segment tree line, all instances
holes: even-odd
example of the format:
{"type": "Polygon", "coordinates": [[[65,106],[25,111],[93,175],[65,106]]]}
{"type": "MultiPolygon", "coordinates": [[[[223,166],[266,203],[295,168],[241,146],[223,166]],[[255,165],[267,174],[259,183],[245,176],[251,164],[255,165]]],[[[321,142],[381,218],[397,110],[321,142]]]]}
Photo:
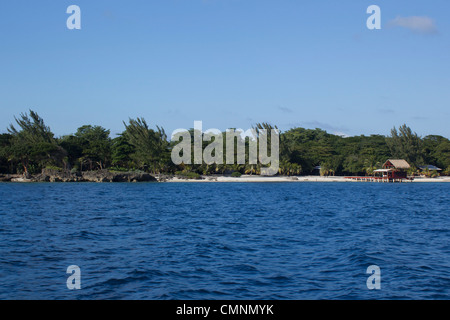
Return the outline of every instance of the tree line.
{"type": "MultiPolygon", "coordinates": [[[[174,165],[171,160],[171,149],[178,142],[171,142],[163,128],[158,126],[151,128],[144,118],[130,119],[124,123],[124,131],[115,138],[110,138],[110,130],[94,125],[83,125],[74,134],[56,137],[38,114],[30,109],[29,113],[22,113],[7,129],[7,133],[0,134],[0,173],[18,173],[27,176],[38,173],[44,168],[75,172],[107,169],[111,171],[143,171],[151,173],[181,174],[194,176],[202,174],[231,173],[238,174],[260,174],[261,165],[237,164],[190,165],[186,164],[174,165]]],[[[321,129],[294,128],[280,133],[280,151],[279,174],[286,175],[316,174],[329,175],[370,175],[389,158],[404,159],[411,165],[410,174],[417,173],[419,166],[431,164],[443,169],[442,174],[450,174],[450,139],[437,135],[419,136],[406,125],[391,129],[390,136],[379,135],[343,137],[328,133],[321,129]]],[[[255,130],[277,128],[267,123],[255,124],[255,130]]],[[[191,135],[194,136],[194,130],[190,129],[191,135]]]]}

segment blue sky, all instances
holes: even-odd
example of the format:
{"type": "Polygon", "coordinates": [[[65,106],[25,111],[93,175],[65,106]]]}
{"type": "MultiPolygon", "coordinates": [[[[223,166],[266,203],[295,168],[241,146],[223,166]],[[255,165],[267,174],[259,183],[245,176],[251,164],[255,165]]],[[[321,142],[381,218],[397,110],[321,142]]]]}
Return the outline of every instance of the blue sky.
{"type": "Polygon", "coordinates": [[[257,122],[270,122],[285,130],[297,126],[324,129],[331,133],[351,135],[368,134],[388,134],[391,128],[405,123],[420,135],[437,134],[450,137],[449,115],[450,91],[450,2],[446,0],[419,1],[343,0],[339,1],[259,0],[94,0],[46,0],[3,1],[0,7],[0,131],[4,132],[15,116],[31,108],[39,113],[58,136],[71,133],[84,124],[100,125],[110,129],[113,135],[123,130],[122,120],[143,116],[152,126],[159,124],[169,133],[178,128],[191,128],[195,120],[203,120],[203,129],[216,128],[223,130],[232,127],[247,129],[257,122]],[[82,10],[82,30],[68,30],[66,8],[74,3],[82,10]],[[381,8],[382,30],[367,30],[367,7],[373,3],[381,8]]]}

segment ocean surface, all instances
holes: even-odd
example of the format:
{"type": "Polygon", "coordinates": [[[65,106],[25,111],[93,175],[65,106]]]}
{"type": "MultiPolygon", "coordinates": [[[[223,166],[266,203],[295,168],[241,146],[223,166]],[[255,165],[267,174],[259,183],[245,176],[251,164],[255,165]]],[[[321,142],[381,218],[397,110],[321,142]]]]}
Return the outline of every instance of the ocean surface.
{"type": "Polygon", "coordinates": [[[0,299],[329,299],[450,299],[450,184],[439,183],[376,184],[372,183],[120,183],[26,184],[0,183],[0,299]],[[69,276],[66,272],[69,265],[78,265],[81,271],[81,290],[69,290],[66,283],[69,276]],[[376,264],[381,270],[381,289],[368,290],[366,268],[376,264]]]}

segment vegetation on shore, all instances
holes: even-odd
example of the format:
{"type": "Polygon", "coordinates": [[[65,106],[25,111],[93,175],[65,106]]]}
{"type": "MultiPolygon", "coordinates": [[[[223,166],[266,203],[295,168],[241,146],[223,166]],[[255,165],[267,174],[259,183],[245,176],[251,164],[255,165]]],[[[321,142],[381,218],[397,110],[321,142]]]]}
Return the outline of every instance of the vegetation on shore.
{"type": "MultiPolygon", "coordinates": [[[[16,119],[16,124],[9,127],[6,133],[0,135],[0,173],[22,173],[26,176],[40,173],[43,168],[65,171],[78,172],[107,169],[111,171],[135,171],[139,170],[155,174],[160,173],[179,174],[195,179],[201,174],[230,173],[235,172],[235,176],[242,174],[260,174],[260,165],[229,165],[223,164],[203,165],[174,165],[171,160],[171,149],[175,143],[170,142],[163,128],[156,126],[153,130],[142,117],[124,122],[125,130],[115,138],[110,138],[110,131],[100,126],[84,125],[73,134],[60,137],[55,136],[37,113],[30,110],[29,114],[22,114],[16,119]]],[[[379,135],[344,137],[331,134],[321,129],[294,128],[280,134],[280,154],[279,173],[283,175],[295,175],[316,173],[319,165],[321,175],[370,175],[389,158],[398,158],[407,160],[411,164],[410,174],[417,172],[419,165],[432,164],[444,169],[442,174],[450,175],[450,139],[437,135],[431,135],[421,138],[404,124],[397,129],[393,128],[390,136],[379,135]]],[[[274,128],[266,122],[255,126],[255,130],[274,128]]],[[[429,175],[436,175],[436,172],[424,172],[429,175]]],[[[192,137],[195,132],[191,129],[192,137]]]]}

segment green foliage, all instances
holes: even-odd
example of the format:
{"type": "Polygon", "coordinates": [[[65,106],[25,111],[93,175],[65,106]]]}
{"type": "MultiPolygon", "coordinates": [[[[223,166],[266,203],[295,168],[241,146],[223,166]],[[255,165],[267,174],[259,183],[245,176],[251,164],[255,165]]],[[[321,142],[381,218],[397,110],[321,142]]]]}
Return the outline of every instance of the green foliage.
{"type": "Polygon", "coordinates": [[[447,139],[441,136],[435,135],[428,135],[423,140],[423,151],[426,164],[433,164],[443,169],[447,168],[450,164],[450,140],[447,139]]]}
{"type": "Polygon", "coordinates": [[[331,159],[333,160],[328,160],[324,162],[321,164],[320,175],[323,176],[335,175],[338,170],[340,164],[338,159],[331,159]]]}
{"type": "Polygon", "coordinates": [[[413,164],[409,166],[411,167],[407,170],[407,174],[410,176],[413,176],[418,174],[420,170],[414,165],[413,164]]]}
{"type": "Polygon", "coordinates": [[[432,170],[434,171],[431,171],[430,176],[431,178],[435,178],[439,176],[439,174],[436,170],[432,170]]]}
{"type": "Polygon", "coordinates": [[[177,171],[175,174],[180,176],[185,179],[200,179],[201,177],[198,173],[194,172],[177,171]]]}
{"type": "Polygon", "coordinates": [[[442,173],[443,175],[450,176],[450,166],[448,166],[442,173]]]}
{"type": "Polygon", "coordinates": [[[46,126],[42,118],[35,112],[30,110],[29,114],[21,114],[19,118],[14,118],[19,127],[18,129],[11,124],[8,131],[11,136],[10,145],[7,151],[8,156],[8,160],[23,167],[23,173],[27,176],[31,173],[36,172],[46,165],[66,165],[65,159],[67,154],[65,150],[58,145],[50,128],[46,126]]]}
{"type": "Polygon", "coordinates": [[[63,170],[61,167],[53,166],[49,165],[45,167],[45,169],[52,170],[60,172],[63,170]]]}
{"type": "Polygon", "coordinates": [[[83,140],[78,137],[74,135],[68,135],[62,137],[58,139],[58,143],[60,147],[67,151],[67,158],[68,164],[70,168],[77,168],[79,171],[81,168],[81,164],[80,159],[82,159],[84,149],[83,140]]]}
{"type": "Polygon", "coordinates": [[[390,150],[393,157],[397,159],[405,159],[409,164],[413,164],[417,166],[423,163],[424,159],[422,151],[422,140],[417,134],[412,132],[413,131],[405,124],[400,126],[398,132],[395,126],[391,131],[391,137],[387,138],[386,142],[390,150]]]}
{"type": "Polygon", "coordinates": [[[302,173],[302,168],[300,164],[296,163],[292,163],[288,161],[284,160],[282,160],[279,164],[279,174],[284,175],[290,176],[293,175],[298,175],[302,173]]]}
{"type": "Polygon", "coordinates": [[[112,165],[118,167],[130,169],[130,168],[134,167],[133,156],[135,152],[135,147],[130,144],[123,132],[120,136],[112,140],[112,165]]]}
{"type": "MultiPolygon", "coordinates": [[[[151,129],[144,118],[131,119],[126,123],[124,132],[113,139],[110,138],[110,131],[99,126],[86,125],[79,128],[75,134],[56,138],[36,112],[30,110],[29,114],[21,114],[16,120],[17,126],[10,125],[6,134],[0,134],[0,172],[16,172],[28,174],[38,172],[43,168],[59,168],[76,172],[85,170],[108,169],[116,171],[132,171],[137,169],[155,173],[176,173],[197,180],[201,174],[233,173],[233,175],[244,174],[257,175],[261,173],[261,164],[248,164],[249,138],[245,139],[246,153],[246,164],[186,164],[174,165],[170,158],[170,150],[177,142],[169,142],[166,134],[163,128],[151,129]]],[[[439,135],[429,135],[422,139],[404,124],[399,129],[393,128],[389,137],[379,135],[344,137],[333,135],[321,129],[294,128],[280,134],[280,147],[279,174],[286,175],[312,174],[315,166],[322,166],[321,175],[372,175],[388,158],[398,158],[407,160],[411,164],[410,175],[417,173],[419,165],[432,164],[445,169],[442,174],[450,174],[450,140],[439,135]]],[[[266,131],[277,127],[268,123],[258,123],[253,127],[258,138],[266,131]]],[[[234,155],[237,160],[237,147],[235,143],[234,155]]],[[[190,129],[192,146],[194,130],[190,129]]],[[[203,141],[203,149],[210,143],[203,141]]],[[[269,146],[272,136],[267,135],[269,146]]]]}
{"type": "Polygon", "coordinates": [[[138,118],[136,119],[130,119],[128,124],[124,123],[126,129],[123,134],[130,145],[134,147],[133,159],[139,168],[144,169],[148,169],[155,173],[163,171],[165,166],[169,162],[170,156],[168,146],[167,136],[163,128],[157,126],[157,130],[150,129],[144,118],[138,118]]]}
{"type": "Polygon", "coordinates": [[[133,168],[124,167],[116,166],[113,166],[108,168],[108,170],[112,172],[130,172],[141,173],[145,173],[145,171],[139,170],[137,170],[133,168]]]}
{"type": "Polygon", "coordinates": [[[241,177],[242,174],[240,172],[236,171],[235,171],[230,175],[233,177],[241,177]]]}
{"type": "Polygon", "coordinates": [[[345,174],[365,174],[372,173],[377,166],[381,167],[381,164],[390,157],[389,151],[384,136],[379,135],[350,137],[346,138],[330,134],[323,130],[319,129],[314,129],[294,128],[282,134],[282,144],[280,148],[281,166],[283,166],[283,161],[290,163],[296,163],[300,165],[302,173],[306,174],[310,174],[315,166],[322,166],[322,175],[345,174]]]}
{"type": "Polygon", "coordinates": [[[368,175],[373,175],[375,170],[378,169],[380,169],[382,167],[382,163],[376,161],[375,157],[370,157],[366,159],[365,159],[363,168],[367,176],[368,175]]]}
{"type": "Polygon", "coordinates": [[[82,149],[81,156],[79,159],[81,166],[86,165],[88,166],[89,170],[106,168],[111,163],[111,146],[110,131],[100,126],[84,125],[78,129],[74,136],[76,139],[76,145],[82,149]]]}
{"type": "Polygon", "coordinates": [[[12,173],[11,170],[12,169],[10,165],[9,164],[10,156],[10,152],[12,135],[8,134],[0,134],[0,172],[5,173],[12,173]]]}

